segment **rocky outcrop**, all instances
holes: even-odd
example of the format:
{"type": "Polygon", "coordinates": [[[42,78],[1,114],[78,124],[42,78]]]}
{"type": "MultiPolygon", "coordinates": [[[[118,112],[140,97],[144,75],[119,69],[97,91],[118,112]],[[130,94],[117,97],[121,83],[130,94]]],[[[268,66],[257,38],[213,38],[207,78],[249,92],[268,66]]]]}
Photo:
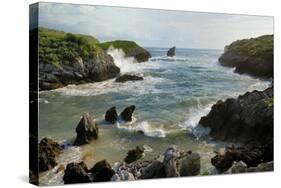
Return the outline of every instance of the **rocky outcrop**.
{"type": "Polygon", "coordinates": [[[94,165],[92,169],[90,169],[90,173],[91,173],[93,177],[93,181],[95,182],[99,182],[110,181],[112,177],[115,173],[112,169],[110,165],[106,160],[101,160],[103,161],[98,162],[94,165]]]}
{"type": "Polygon", "coordinates": [[[121,82],[123,83],[129,81],[136,81],[143,80],[143,77],[135,75],[123,74],[125,75],[122,75],[118,77],[117,77],[115,81],[117,82],[121,82]]]}
{"type": "Polygon", "coordinates": [[[175,56],[176,47],[175,46],[171,48],[167,51],[167,56],[171,57],[175,56]]]}
{"type": "Polygon", "coordinates": [[[106,111],[105,118],[105,120],[111,123],[115,123],[117,121],[118,115],[116,109],[116,107],[113,107],[109,109],[106,111]]]}
{"type": "Polygon", "coordinates": [[[260,163],[264,162],[268,162],[273,160],[273,151],[269,151],[272,150],[267,146],[269,145],[251,146],[245,146],[236,148],[234,145],[230,145],[225,148],[225,152],[217,154],[216,156],[211,159],[211,163],[215,166],[219,173],[222,173],[226,171],[233,166],[234,162],[238,162],[240,161],[246,164],[247,167],[257,167],[260,163]]]}
{"type": "Polygon", "coordinates": [[[70,163],[68,164],[64,173],[64,177],[63,178],[64,184],[82,183],[86,183],[91,182],[91,179],[89,175],[88,176],[88,171],[87,167],[84,162],[79,162],[81,163],[70,163]]]}
{"type": "Polygon", "coordinates": [[[122,50],[125,54],[126,57],[134,57],[137,62],[139,62],[139,63],[148,61],[151,56],[149,52],[134,42],[132,41],[127,41],[118,40],[114,41],[111,41],[97,44],[102,48],[102,49],[107,50],[111,47],[118,49],[122,49],[122,50]]]}
{"type": "Polygon", "coordinates": [[[258,91],[248,92],[245,94],[240,96],[236,99],[231,98],[224,101],[218,101],[212,108],[208,115],[201,118],[199,122],[203,127],[208,127],[211,129],[210,136],[216,139],[225,141],[240,142],[244,143],[255,142],[268,144],[269,143],[273,143],[273,89],[272,87],[262,91],[258,91]]]}
{"type": "Polygon", "coordinates": [[[77,135],[75,141],[74,140],[74,145],[81,145],[90,143],[93,139],[94,140],[98,138],[98,126],[96,123],[89,114],[90,113],[84,113],[82,117],[77,127],[76,126],[76,131],[77,135]]]}
{"type": "Polygon", "coordinates": [[[51,169],[57,165],[57,161],[56,160],[62,149],[58,143],[48,138],[44,138],[40,141],[39,146],[39,172],[41,172],[46,171],[51,169]]]}
{"type": "Polygon", "coordinates": [[[141,148],[137,146],[136,148],[128,151],[127,155],[124,160],[127,164],[128,162],[128,164],[133,162],[141,158],[142,156],[143,158],[144,153],[144,149],[141,149],[141,148]]]}
{"type": "Polygon", "coordinates": [[[273,35],[266,35],[255,38],[245,39],[236,41],[225,47],[224,53],[222,55],[219,59],[219,61],[222,65],[231,67],[235,67],[235,72],[240,73],[246,73],[254,76],[263,77],[273,77],[273,35]]]}
{"type": "Polygon", "coordinates": [[[44,28],[38,28],[40,29],[31,30],[30,33],[38,32],[39,38],[39,86],[40,90],[47,90],[54,89],[65,86],[69,84],[78,84],[90,82],[101,81],[115,77],[119,74],[120,70],[114,63],[113,58],[98,46],[98,40],[91,36],[81,35],[77,35],[55,30],[44,28]]]}
{"type": "Polygon", "coordinates": [[[132,115],[135,109],[135,107],[136,106],[132,105],[128,107],[124,109],[124,110],[120,115],[121,118],[125,121],[132,121],[132,115]]]}

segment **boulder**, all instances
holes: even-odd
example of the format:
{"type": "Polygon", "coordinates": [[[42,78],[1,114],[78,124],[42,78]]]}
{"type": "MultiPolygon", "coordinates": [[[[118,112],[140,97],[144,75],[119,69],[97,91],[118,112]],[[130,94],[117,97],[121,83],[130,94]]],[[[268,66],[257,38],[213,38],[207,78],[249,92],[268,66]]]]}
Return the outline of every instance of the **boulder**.
{"type": "Polygon", "coordinates": [[[136,81],[143,80],[143,77],[135,75],[123,74],[125,75],[122,75],[118,77],[117,77],[115,81],[117,82],[121,82],[123,83],[129,81],[136,81]]]}
{"type": "Polygon", "coordinates": [[[93,140],[97,139],[98,137],[98,126],[96,123],[89,114],[90,113],[84,113],[77,127],[76,126],[76,131],[77,135],[75,141],[74,140],[74,145],[81,145],[89,143],[93,140]]]}
{"type": "Polygon", "coordinates": [[[141,149],[141,148],[137,146],[136,148],[128,151],[127,155],[124,160],[126,163],[131,163],[141,158],[142,156],[143,158],[144,153],[144,149],[141,149]]]}
{"type": "Polygon", "coordinates": [[[164,161],[163,161],[165,173],[166,177],[178,177],[179,175],[179,173],[177,167],[176,161],[179,156],[180,155],[178,150],[177,150],[176,146],[172,146],[165,151],[164,156],[164,161]]]}
{"type": "Polygon", "coordinates": [[[271,162],[261,163],[256,167],[251,167],[247,169],[247,172],[262,172],[273,171],[274,169],[274,165],[273,161],[269,161],[271,162]]]}
{"type": "Polygon", "coordinates": [[[88,170],[84,162],[79,162],[81,163],[69,163],[66,168],[65,171],[63,179],[64,183],[65,184],[82,183],[86,183],[91,182],[91,179],[87,172],[88,172],[88,170]]]}
{"type": "Polygon", "coordinates": [[[200,160],[200,155],[197,153],[188,152],[186,156],[180,160],[180,167],[179,172],[180,170],[180,176],[194,176],[199,175],[201,167],[200,160]]]}
{"type": "Polygon", "coordinates": [[[225,48],[224,52],[219,59],[219,61],[222,65],[231,67],[235,67],[235,72],[242,74],[244,73],[259,77],[273,77],[273,53],[274,55],[273,47],[273,35],[264,35],[259,37],[255,38],[239,40],[234,42],[227,46],[225,48]]]}
{"type": "Polygon", "coordinates": [[[167,51],[167,56],[171,57],[175,56],[175,52],[176,48],[175,46],[171,48],[167,51]]]}
{"type": "Polygon", "coordinates": [[[109,122],[114,123],[117,121],[118,115],[116,109],[116,107],[113,107],[109,109],[106,111],[105,118],[105,120],[109,122]]]}
{"type": "Polygon", "coordinates": [[[115,173],[113,169],[112,169],[110,165],[106,160],[102,160],[94,165],[92,169],[90,169],[91,174],[92,172],[93,177],[93,181],[95,182],[99,182],[110,181],[112,177],[115,173]]]}
{"type": "Polygon", "coordinates": [[[128,107],[124,109],[124,110],[120,115],[124,121],[132,121],[132,115],[135,109],[135,107],[136,106],[132,105],[128,107]]]}
{"type": "Polygon", "coordinates": [[[165,171],[165,167],[162,161],[158,160],[153,160],[155,161],[152,161],[149,165],[145,167],[141,170],[141,174],[139,178],[142,179],[149,179],[158,178],[162,178],[166,177],[165,171]]]}
{"type": "Polygon", "coordinates": [[[246,173],[247,171],[247,165],[242,161],[235,162],[234,160],[232,167],[229,169],[229,173],[233,174],[242,173],[246,173]]]}
{"type": "Polygon", "coordinates": [[[51,169],[57,165],[56,159],[60,153],[62,149],[59,144],[51,139],[47,138],[44,138],[40,141],[39,146],[39,172],[41,172],[46,171],[51,169]]]}
{"type": "Polygon", "coordinates": [[[225,141],[238,142],[245,143],[254,142],[258,145],[257,143],[273,143],[273,88],[271,87],[263,91],[258,91],[248,92],[245,94],[240,96],[236,99],[230,98],[223,101],[219,101],[212,106],[211,110],[208,115],[201,118],[199,124],[204,127],[208,127],[211,129],[209,135],[215,139],[225,141]]]}

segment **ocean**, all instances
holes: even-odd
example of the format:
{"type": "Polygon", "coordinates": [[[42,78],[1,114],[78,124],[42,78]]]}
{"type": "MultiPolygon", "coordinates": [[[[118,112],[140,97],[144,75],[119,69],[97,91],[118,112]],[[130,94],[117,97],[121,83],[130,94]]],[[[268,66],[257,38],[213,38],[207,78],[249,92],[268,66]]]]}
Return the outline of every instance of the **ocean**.
{"type": "MultiPolygon", "coordinates": [[[[134,74],[143,76],[144,80],[140,81],[121,83],[114,82],[114,79],[101,82],[78,85],[70,85],[56,90],[39,92],[39,138],[48,137],[60,142],[72,143],[76,136],[75,129],[83,113],[88,111],[99,125],[99,138],[90,144],[79,147],[70,146],[60,155],[59,163],[65,165],[69,162],[84,160],[89,167],[101,160],[105,159],[113,164],[125,158],[127,151],[141,145],[145,148],[145,158],[150,159],[162,153],[171,145],[176,145],[183,150],[191,150],[200,154],[201,158],[201,173],[207,172],[213,169],[210,160],[214,155],[213,150],[228,143],[217,142],[205,137],[208,130],[197,126],[200,118],[208,113],[211,107],[216,101],[238,96],[248,91],[262,90],[268,87],[272,81],[254,78],[247,75],[241,75],[234,73],[234,69],[221,66],[217,61],[223,50],[193,49],[183,49],[177,48],[175,57],[166,57],[167,48],[145,48],[153,55],[148,62],[140,63],[134,63],[132,58],[126,58],[123,52],[117,49],[112,49],[108,52],[114,59],[115,64],[121,69],[121,74],[134,74]],[[131,105],[136,106],[132,122],[128,123],[118,122],[114,125],[106,123],[104,119],[105,112],[114,105],[120,114],[124,108],[131,105]]],[[[62,172],[56,173],[58,166],[50,171],[40,174],[40,185],[62,184],[62,172]]]]}

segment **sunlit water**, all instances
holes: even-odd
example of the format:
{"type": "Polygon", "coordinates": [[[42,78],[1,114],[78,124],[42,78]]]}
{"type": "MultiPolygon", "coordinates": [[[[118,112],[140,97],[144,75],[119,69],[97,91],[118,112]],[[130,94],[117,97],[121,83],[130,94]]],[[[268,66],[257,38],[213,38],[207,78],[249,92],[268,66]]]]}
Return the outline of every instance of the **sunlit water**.
{"type": "MultiPolygon", "coordinates": [[[[56,90],[40,92],[40,117],[39,138],[48,137],[60,141],[72,142],[76,137],[75,129],[83,112],[89,112],[98,122],[100,131],[99,138],[90,144],[80,147],[69,147],[60,157],[60,163],[65,165],[69,162],[84,160],[90,168],[96,161],[107,159],[112,164],[123,159],[126,155],[127,151],[138,146],[144,146],[146,150],[145,158],[152,158],[163,152],[169,145],[175,145],[184,150],[192,150],[200,153],[202,158],[201,173],[211,169],[210,158],[214,156],[213,149],[225,144],[198,139],[194,134],[194,128],[202,116],[208,113],[212,105],[218,100],[230,97],[235,97],[248,91],[265,89],[269,85],[270,81],[259,80],[246,75],[233,74],[233,69],[221,66],[217,61],[222,52],[218,50],[176,49],[177,57],[169,58],[165,56],[167,49],[159,48],[147,48],[153,57],[146,63],[134,63],[133,58],[124,58],[122,51],[111,49],[108,53],[112,55],[116,65],[120,67],[122,74],[129,73],[144,76],[144,81],[117,83],[112,80],[75,86],[71,85],[56,90]],[[134,116],[132,123],[118,123],[111,125],[104,122],[105,111],[114,105],[120,114],[123,109],[130,105],[136,105],[134,116]]],[[[56,168],[40,176],[41,184],[62,184],[62,172],[55,175],[56,168]]]]}

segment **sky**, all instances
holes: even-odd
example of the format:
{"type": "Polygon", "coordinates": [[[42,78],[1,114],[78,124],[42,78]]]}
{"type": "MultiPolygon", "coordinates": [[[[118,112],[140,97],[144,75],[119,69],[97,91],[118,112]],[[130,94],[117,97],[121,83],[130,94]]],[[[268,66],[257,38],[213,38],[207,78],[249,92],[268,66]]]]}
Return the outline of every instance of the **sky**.
{"type": "Polygon", "coordinates": [[[226,14],[208,13],[181,11],[175,11],[148,9],[101,6],[83,5],[52,3],[39,3],[39,26],[61,30],[66,32],[92,35],[101,41],[122,40],[132,40],[145,47],[168,47],[175,46],[179,48],[193,48],[216,49],[222,49],[227,45],[236,40],[245,38],[249,38],[267,34],[273,34],[274,22],[273,17],[226,14]]]}

